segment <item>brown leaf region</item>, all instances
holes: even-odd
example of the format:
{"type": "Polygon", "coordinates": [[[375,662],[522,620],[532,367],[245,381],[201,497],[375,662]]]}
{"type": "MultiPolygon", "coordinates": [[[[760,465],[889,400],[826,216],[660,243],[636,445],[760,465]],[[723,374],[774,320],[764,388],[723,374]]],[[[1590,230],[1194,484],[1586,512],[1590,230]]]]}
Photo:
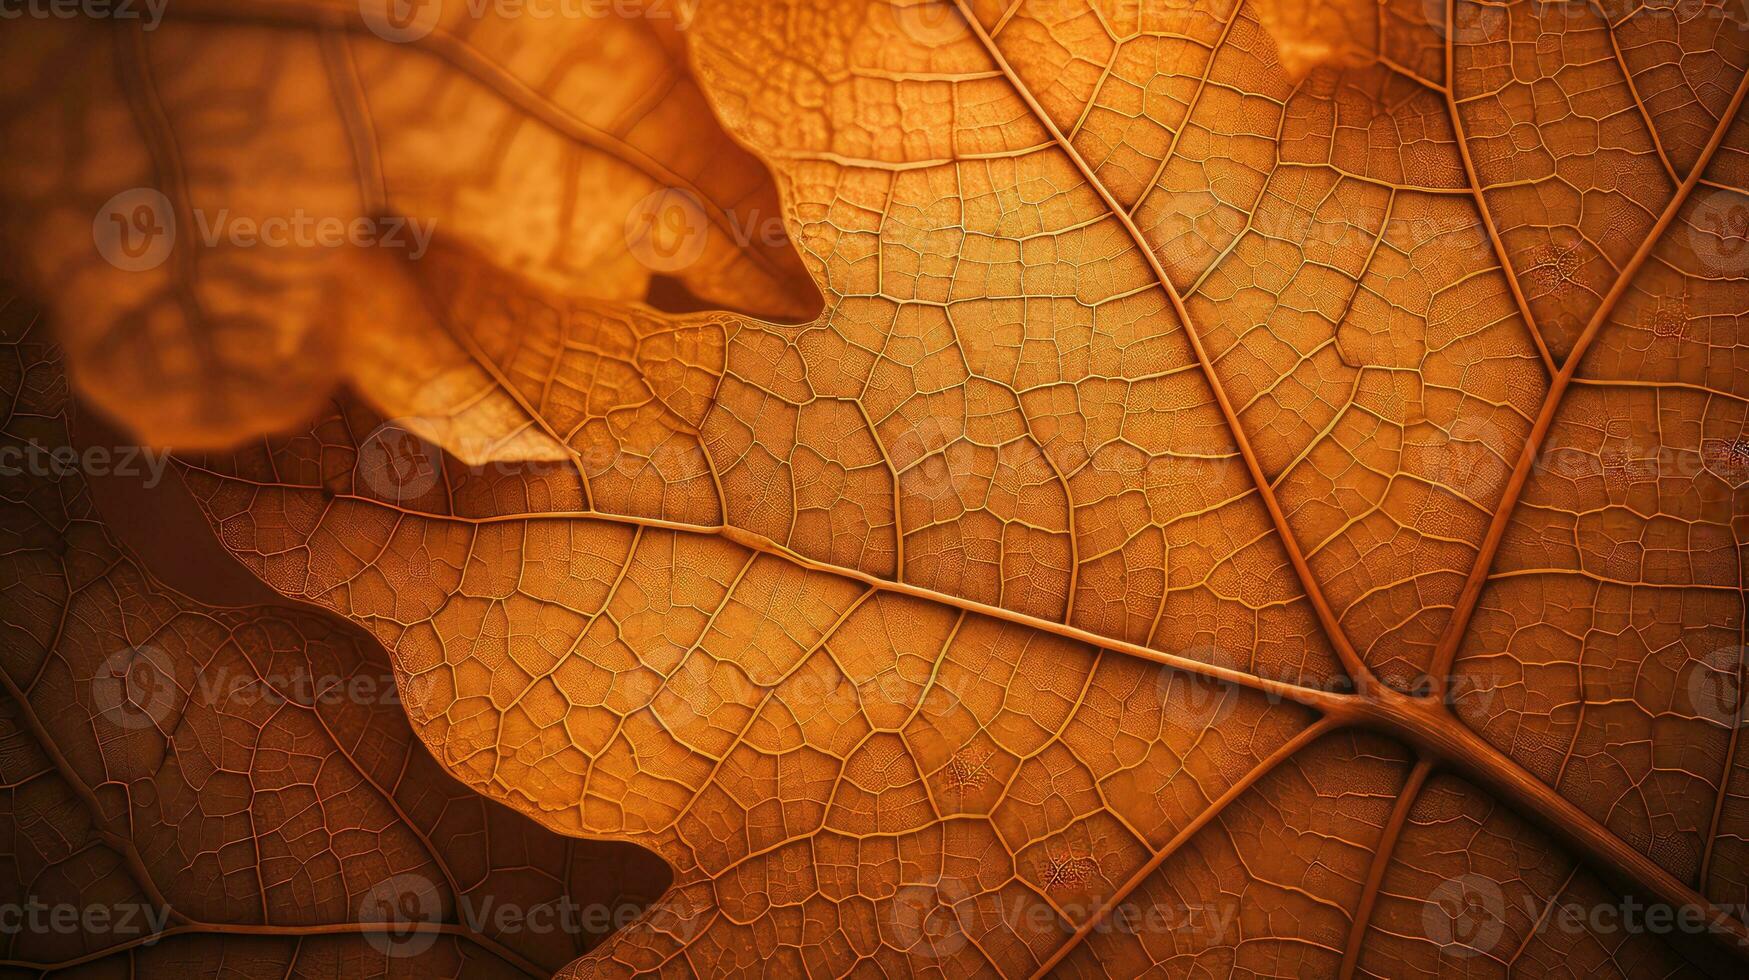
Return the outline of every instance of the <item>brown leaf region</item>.
{"type": "Polygon", "coordinates": [[[155,5],[22,5],[0,36],[0,247],[16,291],[2,312],[0,776],[0,973],[85,975],[715,977],[1736,977],[1749,965],[1749,756],[1742,743],[1749,529],[1749,11],[1723,0],[1378,0],[161,0],[155,5]]]}

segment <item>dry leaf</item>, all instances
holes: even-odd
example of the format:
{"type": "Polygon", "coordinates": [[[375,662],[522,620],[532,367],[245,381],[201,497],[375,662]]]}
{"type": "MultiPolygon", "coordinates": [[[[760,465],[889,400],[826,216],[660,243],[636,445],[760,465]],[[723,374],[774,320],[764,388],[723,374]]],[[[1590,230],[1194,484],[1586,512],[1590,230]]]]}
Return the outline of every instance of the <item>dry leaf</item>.
{"type": "Polygon", "coordinates": [[[115,540],[76,474],[57,479],[17,466],[19,450],[92,453],[74,442],[60,355],[22,303],[7,298],[0,309],[0,384],[10,408],[0,428],[0,453],[11,464],[0,478],[0,535],[7,557],[0,587],[0,906],[6,916],[0,975],[260,976],[546,976],[647,906],[654,893],[618,893],[622,882],[659,882],[658,862],[630,847],[565,840],[455,783],[413,738],[383,652],[365,637],[314,612],[280,608],[212,608],[167,589],[115,540]],[[567,923],[575,929],[525,928],[524,923],[567,923]]]}
{"type": "Polygon", "coordinates": [[[474,358],[468,396],[420,418],[366,386],[304,431],[234,455],[190,460],[189,479],[227,546],[273,588],[348,615],[393,653],[415,730],[462,781],[566,834],[638,842],[674,867],[673,914],[641,921],[572,967],[571,973],[967,973],[1352,975],[1689,973],[1745,959],[1749,872],[1741,730],[1747,382],[1736,349],[1749,302],[1743,240],[1749,169],[1743,10],[1707,3],[1612,12],[1575,4],[1381,4],[1368,33],[1346,9],[1203,4],[711,2],[686,29],[694,71],[729,133],[772,168],[791,238],[827,304],[817,321],[792,326],[729,313],[671,316],[522,270],[492,242],[458,237],[370,302],[425,318],[474,358]],[[493,400],[504,452],[439,452],[480,399],[493,400]],[[1348,23],[1341,35],[1273,40],[1264,24],[1348,23]]]}
{"type": "Polygon", "coordinates": [[[151,445],[222,446],[306,420],[339,379],[350,379],[400,414],[433,416],[472,400],[471,409],[430,434],[475,460],[558,453],[490,390],[466,352],[435,331],[389,257],[418,259],[435,236],[470,243],[532,278],[588,296],[642,300],[659,274],[711,302],[777,316],[811,316],[819,300],[781,232],[777,199],[763,168],[721,133],[685,67],[679,8],[649,0],[663,16],[528,20],[504,14],[475,18],[472,3],[412,5],[417,17],[398,32],[385,19],[392,0],[246,0],[242,3],[177,0],[153,30],[125,19],[110,23],[27,17],[8,24],[0,116],[9,182],[0,195],[0,231],[28,284],[56,303],[76,384],[96,406],[129,422],[151,445]]]}

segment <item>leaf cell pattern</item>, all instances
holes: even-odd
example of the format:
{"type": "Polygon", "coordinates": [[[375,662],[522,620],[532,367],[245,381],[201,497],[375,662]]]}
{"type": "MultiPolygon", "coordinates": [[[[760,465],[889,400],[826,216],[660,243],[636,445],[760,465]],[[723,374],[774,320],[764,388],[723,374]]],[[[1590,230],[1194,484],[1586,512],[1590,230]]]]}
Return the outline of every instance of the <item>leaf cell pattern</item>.
{"type": "MultiPolygon", "coordinates": [[[[1749,313],[1740,216],[1749,203],[1748,33],[1730,5],[1139,3],[1057,1],[785,4],[708,0],[685,27],[687,68],[727,135],[768,168],[789,240],[825,305],[817,317],[759,318],[776,305],[714,297],[739,312],[673,313],[540,268],[466,219],[421,261],[375,270],[359,308],[385,312],[430,355],[376,359],[310,423],[238,451],[184,456],[185,478],[228,549],[272,588],[350,619],[390,652],[412,727],[456,778],[563,835],[635,842],[674,869],[670,902],[567,967],[568,976],[784,974],[1393,976],[1722,973],[1748,940],[1742,723],[1746,387],[1736,331],[1749,313]],[[1623,896],[1696,912],[1700,926],[1678,936],[1569,920],[1623,896]],[[411,444],[422,465],[385,481],[377,445],[411,444]]],[[[352,155],[374,160],[433,131],[367,99],[352,155]]],[[[204,145],[195,118],[170,117],[178,144],[204,145]]],[[[774,280],[727,276],[751,292],[787,296],[774,280]]],[[[545,140],[563,129],[513,99],[545,140]]],[[[506,215],[547,213],[499,194],[506,215]]]]}
{"type": "MultiPolygon", "coordinates": [[[[604,932],[537,931],[502,925],[493,909],[558,911],[562,902],[642,910],[656,895],[616,892],[620,881],[660,879],[653,857],[632,847],[560,838],[452,780],[413,735],[380,647],[343,624],[304,609],[207,607],[166,588],[113,538],[80,478],[8,473],[0,484],[0,528],[8,560],[0,588],[4,659],[0,664],[0,900],[10,910],[0,976],[142,975],[543,977],[595,944],[604,932]],[[42,928],[20,918],[64,911],[103,928],[42,928]],[[398,931],[393,921],[406,888],[426,906],[408,910],[425,932],[398,931]]],[[[0,432],[4,445],[72,446],[70,404],[59,353],[25,305],[13,298],[0,311],[0,376],[10,409],[0,432]]]]}

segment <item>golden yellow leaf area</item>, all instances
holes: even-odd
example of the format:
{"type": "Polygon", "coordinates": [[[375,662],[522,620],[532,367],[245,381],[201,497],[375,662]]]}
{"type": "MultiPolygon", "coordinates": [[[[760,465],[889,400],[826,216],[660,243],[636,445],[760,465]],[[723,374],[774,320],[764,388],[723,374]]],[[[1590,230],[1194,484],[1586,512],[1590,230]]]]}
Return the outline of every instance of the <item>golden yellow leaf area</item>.
{"type": "MultiPolygon", "coordinates": [[[[569,966],[567,975],[1731,976],[1749,957],[1749,768],[1740,760],[1749,389],[1739,332],[1749,314],[1749,39],[1741,7],[1702,2],[1617,9],[1573,3],[1308,4],[702,0],[684,22],[685,67],[734,145],[767,168],[786,233],[825,309],[763,320],[792,289],[742,241],[669,271],[722,313],[656,310],[643,274],[626,293],[530,259],[516,219],[551,213],[511,193],[493,195],[503,225],[404,190],[400,209],[446,220],[418,259],[331,250],[340,324],[368,309],[374,336],[301,391],[355,382],[312,421],[239,451],[185,457],[185,478],[228,549],[271,587],[349,618],[390,650],[412,727],[456,778],[563,834],[639,843],[674,869],[670,904],[569,966]]],[[[369,98],[342,106],[348,160],[368,190],[415,125],[369,98]]],[[[465,36],[439,15],[419,37],[386,38],[352,33],[302,42],[456,61],[423,39],[465,36]]],[[[484,102],[556,146],[581,140],[504,83],[484,102]]],[[[164,94],[129,145],[152,147],[202,116],[164,94]]],[[[628,232],[590,255],[662,267],[675,241],[628,232]]],[[[227,128],[222,156],[241,174],[276,164],[227,128]]],[[[61,298],[56,313],[98,331],[124,322],[61,298]]],[[[259,43],[277,50],[287,26],[248,4],[259,43]]],[[[173,255],[156,288],[212,283],[173,255]]],[[[520,152],[504,149],[491,169],[521,194],[520,152]]],[[[171,326],[215,349],[214,334],[187,317],[171,326]]],[[[448,158],[413,139],[409,169],[448,158]]],[[[279,276],[297,259],[244,252],[279,276]]],[[[292,309],[229,283],[240,303],[292,309]]],[[[61,242],[93,270],[89,243],[61,242]]]]}

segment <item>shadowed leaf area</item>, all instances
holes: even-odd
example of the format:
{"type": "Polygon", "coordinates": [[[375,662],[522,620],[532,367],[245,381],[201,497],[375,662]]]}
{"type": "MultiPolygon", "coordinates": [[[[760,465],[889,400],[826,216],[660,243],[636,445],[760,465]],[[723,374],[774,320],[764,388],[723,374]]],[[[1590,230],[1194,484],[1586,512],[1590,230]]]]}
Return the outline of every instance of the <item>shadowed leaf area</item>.
{"type": "MultiPolygon", "coordinates": [[[[456,783],[413,737],[382,648],[343,623],[289,606],[213,607],[171,591],[115,539],[79,475],[14,471],[0,477],[0,533],[6,557],[0,592],[0,900],[8,912],[0,950],[0,975],[313,977],[352,976],[544,977],[641,913],[667,883],[660,862],[631,846],[564,839],[456,783]]],[[[0,312],[0,383],[10,407],[0,430],[0,446],[90,449],[70,439],[71,413],[59,350],[23,303],[8,298],[0,312]]]]}

